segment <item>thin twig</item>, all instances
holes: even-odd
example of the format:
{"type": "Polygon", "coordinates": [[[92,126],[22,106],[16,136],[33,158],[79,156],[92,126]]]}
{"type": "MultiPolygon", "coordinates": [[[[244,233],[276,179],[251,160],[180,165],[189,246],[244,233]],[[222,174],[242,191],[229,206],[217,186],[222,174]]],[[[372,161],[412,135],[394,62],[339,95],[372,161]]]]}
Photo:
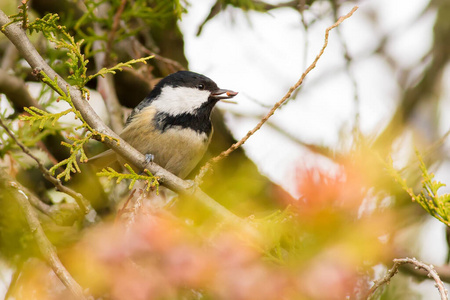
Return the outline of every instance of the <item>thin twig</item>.
{"type": "MultiPolygon", "coordinates": [[[[353,90],[354,115],[354,122],[352,131],[354,140],[356,145],[360,140],[361,136],[360,127],[360,99],[358,91],[358,84],[354,72],[352,72],[352,67],[353,59],[350,54],[347,44],[344,39],[343,35],[339,27],[336,31],[342,46],[344,54],[345,63],[345,67],[347,75],[351,83],[353,90]]],[[[336,2],[332,2],[334,14],[336,18],[339,6],[336,2]]]]}
{"type": "MultiPolygon", "coordinates": [[[[41,254],[45,260],[66,287],[74,295],[76,299],[87,299],[84,295],[82,287],[76,282],[61,262],[57,254],[54,246],[48,239],[41,225],[36,212],[31,205],[28,197],[16,182],[6,179],[6,185],[16,190],[15,196],[14,198],[22,209],[25,215],[27,222],[39,248],[41,254]]],[[[0,171],[0,177],[5,177],[4,173],[0,171]]]]}
{"type": "Polygon", "coordinates": [[[23,262],[20,262],[16,267],[12,275],[10,283],[8,288],[4,296],[4,300],[8,300],[13,299],[12,297],[13,295],[16,291],[20,276],[22,272],[23,264],[23,262]]]}
{"type": "Polygon", "coordinates": [[[352,16],[352,14],[359,8],[356,6],[346,15],[341,17],[331,26],[326,29],[324,43],[319,53],[316,57],[313,62],[306,70],[301,76],[299,80],[293,85],[281,100],[276,103],[263,119],[239,141],[234,144],[229,148],[217,156],[213,158],[204,165],[197,176],[195,181],[200,181],[207,172],[211,168],[212,164],[216,163],[226,157],[235,150],[245,143],[254,133],[260,129],[265,122],[274,114],[277,109],[281,106],[290,98],[292,94],[303,82],[308,73],[315,68],[318,61],[323,54],[328,43],[329,32],[334,28],[338,26],[346,19],[352,16]]]}
{"type": "Polygon", "coordinates": [[[416,269],[420,269],[424,270],[428,273],[428,277],[434,280],[436,283],[435,285],[439,292],[442,300],[448,300],[448,292],[445,287],[444,284],[440,278],[433,265],[429,265],[422,262],[414,258],[410,258],[406,258],[396,259],[393,260],[394,264],[392,268],[388,270],[386,275],[382,278],[378,280],[374,281],[374,284],[367,293],[363,299],[371,299],[374,295],[377,289],[385,284],[388,284],[392,278],[392,277],[396,275],[400,266],[406,264],[412,264],[416,269]]]}
{"type": "MultiPolygon", "coordinates": [[[[274,4],[268,3],[264,1],[252,1],[256,8],[260,10],[267,11],[279,8],[284,8],[289,7],[297,10],[305,7],[300,7],[299,1],[293,0],[295,1],[290,1],[274,4]]],[[[206,18],[201,24],[198,29],[196,35],[199,36],[207,22],[211,20],[223,10],[228,4],[223,5],[223,1],[217,0],[215,4],[211,7],[209,15],[206,18]]]]}
{"type": "Polygon", "coordinates": [[[436,141],[424,151],[423,156],[426,157],[430,155],[436,151],[440,149],[450,135],[450,129],[449,129],[436,141]]]}
{"type": "Polygon", "coordinates": [[[16,111],[22,112],[24,107],[28,107],[33,106],[38,108],[42,108],[39,104],[30,94],[24,80],[19,77],[9,74],[6,69],[0,69],[0,93],[4,93],[12,103],[16,111]]]}
{"type": "Polygon", "coordinates": [[[125,6],[127,2],[127,0],[122,0],[119,7],[116,12],[114,16],[113,25],[111,30],[108,36],[108,39],[105,50],[105,58],[103,63],[103,67],[108,67],[111,59],[110,60],[110,55],[115,37],[116,33],[119,28],[120,22],[121,17],[125,8],[125,6]]]}
{"type": "Polygon", "coordinates": [[[14,65],[18,59],[18,52],[14,45],[10,44],[6,49],[1,60],[0,69],[2,69],[6,71],[13,68],[14,65]]]}
{"type": "Polygon", "coordinates": [[[56,223],[58,222],[52,209],[52,206],[49,205],[44,202],[36,196],[24,186],[19,186],[20,189],[27,195],[30,202],[34,207],[42,213],[46,215],[50,218],[56,223]]]}
{"type": "Polygon", "coordinates": [[[55,186],[57,190],[67,194],[74,198],[78,205],[80,209],[84,214],[88,214],[93,209],[90,204],[88,200],[81,194],[76,192],[70,188],[63,185],[60,180],[54,177],[50,172],[43,164],[31,151],[31,150],[18,140],[1,118],[0,119],[0,126],[3,127],[6,132],[22,150],[25,154],[32,158],[37,164],[45,179],[46,179],[50,182],[55,186]]]}
{"type": "Polygon", "coordinates": [[[158,60],[166,64],[166,65],[170,65],[176,70],[185,70],[185,68],[178,62],[172,59],[163,56],[150,50],[141,43],[137,38],[133,36],[131,39],[134,43],[134,46],[139,46],[141,51],[147,55],[155,56],[154,57],[154,59],[158,60]]]}
{"type": "MultiPolygon", "coordinates": [[[[154,56],[154,59],[162,62],[166,64],[166,65],[170,65],[173,69],[178,70],[185,70],[185,67],[177,61],[163,56],[149,49],[137,38],[134,35],[129,37],[129,38],[131,42],[132,46],[129,50],[135,50],[131,52],[129,51],[130,56],[137,58],[142,56],[141,53],[143,53],[149,56],[154,56]]],[[[130,30],[126,27],[122,28],[124,29],[126,33],[130,33],[130,30]]]]}
{"type": "Polygon", "coordinates": [[[127,212],[128,208],[128,204],[129,204],[131,199],[133,198],[135,193],[137,189],[133,189],[125,202],[122,207],[118,209],[115,219],[115,223],[117,223],[120,218],[121,218],[123,214],[127,212]]]}
{"type": "MultiPolygon", "coordinates": [[[[123,111],[118,98],[114,82],[113,74],[106,74],[102,76],[97,77],[97,89],[101,95],[105,103],[105,105],[110,117],[110,126],[116,133],[120,133],[123,129],[123,111]]],[[[96,69],[98,71],[104,67],[108,67],[110,59],[109,57],[111,52],[112,40],[110,45],[108,39],[108,44],[104,41],[99,39],[93,42],[94,57],[96,69]]],[[[110,6],[107,2],[103,2],[98,6],[96,14],[100,17],[107,18],[107,12],[110,6]]],[[[107,35],[107,33],[98,22],[94,22],[93,26],[95,34],[99,36],[107,35]]],[[[112,39],[115,33],[112,32],[109,37],[112,39]]]]}

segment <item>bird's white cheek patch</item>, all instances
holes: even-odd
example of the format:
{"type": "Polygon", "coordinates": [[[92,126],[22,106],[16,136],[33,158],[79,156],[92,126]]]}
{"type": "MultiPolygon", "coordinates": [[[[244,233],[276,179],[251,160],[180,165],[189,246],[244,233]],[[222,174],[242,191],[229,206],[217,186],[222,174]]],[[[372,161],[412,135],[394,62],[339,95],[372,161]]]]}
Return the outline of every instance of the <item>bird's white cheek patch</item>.
{"type": "Polygon", "coordinates": [[[152,102],[152,106],[156,108],[159,111],[167,113],[172,115],[176,115],[186,113],[192,113],[204,103],[207,102],[210,94],[210,92],[205,90],[199,90],[195,88],[179,87],[173,87],[167,86],[162,89],[161,94],[152,102]]]}

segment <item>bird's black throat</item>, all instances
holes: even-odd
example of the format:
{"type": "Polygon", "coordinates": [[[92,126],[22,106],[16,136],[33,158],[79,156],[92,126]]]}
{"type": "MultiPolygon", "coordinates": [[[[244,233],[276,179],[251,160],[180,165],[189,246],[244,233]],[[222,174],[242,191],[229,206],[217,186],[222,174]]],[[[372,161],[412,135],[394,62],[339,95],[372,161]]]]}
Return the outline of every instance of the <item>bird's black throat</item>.
{"type": "Polygon", "coordinates": [[[191,129],[195,131],[200,134],[205,133],[208,137],[212,131],[212,124],[210,118],[211,113],[216,101],[208,101],[200,107],[193,111],[193,112],[174,115],[170,114],[166,112],[157,112],[154,119],[154,127],[162,132],[174,127],[191,129]]]}

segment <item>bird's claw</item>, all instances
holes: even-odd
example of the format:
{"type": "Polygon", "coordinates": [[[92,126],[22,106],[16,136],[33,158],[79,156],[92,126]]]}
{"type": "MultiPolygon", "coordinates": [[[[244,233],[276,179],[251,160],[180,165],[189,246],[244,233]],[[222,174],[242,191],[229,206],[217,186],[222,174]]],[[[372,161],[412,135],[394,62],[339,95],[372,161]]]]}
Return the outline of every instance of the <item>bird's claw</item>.
{"type": "Polygon", "coordinates": [[[153,154],[148,153],[146,154],[145,155],[145,160],[147,164],[153,162],[155,157],[153,154]]]}
{"type": "Polygon", "coordinates": [[[193,180],[185,180],[189,185],[186,190],[191,191],[189,192],[193,194],[195,190],[199,187],[199,183],[193,180]]]}

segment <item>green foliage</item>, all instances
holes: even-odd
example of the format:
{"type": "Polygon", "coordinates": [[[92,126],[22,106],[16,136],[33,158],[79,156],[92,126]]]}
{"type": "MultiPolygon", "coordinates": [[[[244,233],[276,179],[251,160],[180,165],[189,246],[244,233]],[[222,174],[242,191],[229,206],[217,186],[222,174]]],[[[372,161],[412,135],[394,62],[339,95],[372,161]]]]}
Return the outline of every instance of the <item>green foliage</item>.
{"type": "Polygon", "coordinates": [[[87,130],[86,135],[82,138],[78,138],[71,136],[68,137],[73,143],[62,142],[62,145],[68,147],[70,150],[71,155],[52,167],[49,171],[55,174],[56,170],[61,167],[66,167],[63,171],[57,175],[58,180],[63,177],[67,182],[70,178],[70,172],[80,172],[77,160],[78,159],[82,162],[86,162],[88,159],[84,151],[83,146],[92,138],[97,137],[103,141],[107,138],[114,139],[93,129],[84,120],[81,114],[74,106],[70,96],[70,91],[65,92],[57,85],[57,77],[52,81],[45,73],[41,71],[42,81],[44,82],[54,89],[60,96],[60,98],[70,104],[71,108],[60,113],[52,114],[43,111],[33,107],[27,110],[32,115],[22,117],[22,119],[29,121],[32,123],[39,121],[40,123],[40,129],[48,121],[54,124],[62,116],[71,112],[75,114],[75,118],[80,120],[83,123],[74,130],[83,129],[87,130]]]}
{"type": "Polygon", "coordinates": [[[9,17],[12,21],[8,23],[3,26],[2,25],[1,31],[2,31],[8,26],[14,23],[21,22],[22,22],[22,28],[26,29],[27,28],[28,18],[28,5],[27,7],[28,0],[23,0],[18,8],[18,13],[10,16],[9,17]]]}
{"type": "Polygon", "coordinates": [[[132,65],[139,62],[146,63],[146,61],[154,57],[155,56],[148,56],[143,58],[130,60],[130,61],[122,63],[122,62],[117,64],[114,66],[110,68],[103,68],[96,73],[96,74],[88,76],[88,81],[96,77],[100,76],[104,77],[108,73],[112,74],[116,74],[116,71],[122,71],[124,67],[132,67],[132,65]]]}
{"type": "MultiPolygon", "coordinates": [[[[84,40],[76,41],[74,37],[69,34],[65,26],[59,24],[59,16],[56,14],[48,14],[41,18],[37,19],[26,26],[31,33],[36,32],[40,32],[51,42],[55,44],[55,48],[60,50],[64,49],[68,58],[65,63],[70,71],[69,79],[81,90],[84,97],[88,96],[88,90],[84,87],[88,81],[98,76],[103,76],[109,73],[114,74],[126,67],[131,67],[136,63],[144,63],[153,56],[138,59],[134,59],[124,63],[120,63],[110,68],[104,68],[95,74],[88,76],[87,73],[89,60],[86,59],[81,49],[84,40]]],[[[49,170],[54,174],[60,167],[65,169],[57,175],[58,179],[63,178],[69,181],[71,172],[81,172],[77,160],[78,159],[83,162],[88,160],[83,147],[91,138],[96,138],[103,141],[106,138],[111,138],[92,129],[84,120],[81,114],[75,107],[72,102],[69,89],[65,91],[59,87],[57,76],[53,80],[41,70],[38,74],[41,80],[59,94],[58,100],[66,101],[72,108],[56,113],[49,113],[36,107],[24,108],[31,115],[27,116],[21,116],[21,120],[29,121],[32,126],[35,123],[39,123],[39,129],[42,131],[48,122],[53,127],[61,117],[70,113],[74,114],[76,119],[81,120],[81,125],[74,130],[83,129],[88,133],[82,138],[71,136],[67,138],[73,143],[62,142],[62,145],[69,148],[71,155],[54,166],[49,170]]],[[[22,8],[22,10],[14,19],[16,23],[21,20],[25,25],[27,19],[26,8],[22,8]]]]}
{"type": "Polygon", "coordinates": [[[154,28],[163,26],[170,20],[180,20],[185,9],[180,0],[157,1],[153,0],[146,0],[126,1],[123,11],[121,10],[122,0],[108,1],[98,1],[84,0],[85,10],[82,16],[71,26],[79,37],[85,40],[85,45],[84,52],[86,57],[90,57],[94,54],[92,50],[92,45],[94,41],[101,40],[107,42],[113,35],[113,40],[110,42],[116,43],[125,39],[131,36],[136,36],[140,30],[148,25],[154,28]],[[105,30],[100,32],[93,30],[92,25],[93,21],[105,30]],[[127,26],[122,26],[114,27],[114,21],[117,16],[120,17],[121,23],[127,26]],[[106,13],[104,7],[100,8],[100,6],[105,4],[109,6],[106,13]],[[99,9],[106,14],[101,16],[98,13],[99,9]]]}
{"type": "Polygon", "coordinates": [[[28,28],[30,33],[37,32],[41,32],[50,42],[54,43],[56,49],[67,49],[66,55],[70,58],[64,63],[69,67],[71,74],[69,77],[78,88],[83,89],[88,80],[86,74],[89,60],[85,59],[84,54],[81,53],[81,46],[84,40],[76,41],[67,31],[66,27],[59,24],[59,16],[56,14],[47,14],[42,18],[38,18],[33,22],[29,23],[28,28]]]}
{"type": "Polygon", "coordinates": [[[83,148],[84,144],[92,137],[92,133],[88,133],[84,138],[80,139],[73,137],[69,136],[68,139],[74,142],[71,144],[64,142],[60,143],[64,146],[68,147],[70,150],[71,156],[61,161],[48,170],[54,175],[57,169],[65,166],[65,169],[57,175],[58,180],[63,177],[66,182],[71,178],[70,174],[71,172],[76,173],[81,171],[78,165],[77,158],[78,153],[80,157],[80,161],[85,162],[88,160],[83,148]]]}
{"type": "Polygon", "coordinates": [[[39,129],[42,130],[47,122],[50,122],[52,126],[55,126],[56,122],[60,119],[59,118],[73,111],[73,109],[68,109],[64,111],[57,113],[49,113],[43,110],[39,109],[35,107],[31,107],[29,108],[25,107],[24,110],[30,114],[30,116],[25,115],[19,116],[19,120],[29,121],[31,126],[35,122],[39,121],[39,129]]]}
{"type": "Polygon", "coordinates": [[[13,191],[4,181],[0,181],[0,208],[0,256],[2,259],[6,259],[14,264],[19,264],[23,258],[37,255],[38,251],[36,244],[31,234],[28,229],[28,225],[21,209],[15,199],[15,195],[13,191]]]}
{"type": "Polygon", "coordinates": [[[159,1],[138,0],[133,2],[131,8],[125,11],[124,17],[129,19],[134,18],[142,18],[147,24],[152,25],[157,25],[158,23],[165,22],[170,18],[181,19],[181,15],[185,10],[179,0],[159,1]]]}
{"type": "MultiPolygon", "coordinates": [[[[23,126],[23,123],[19,123],[14,125],[14,121],[8,119],[3,112],[0,117],[14,135],[27,147],[33,147],[40,141],[50,135],[53,135],[62,131],[70,131],[70,129],[64,127],[57,123],[52,125],[49,117],[49,122],[31,122],[23,126]]],[[[20,159],[22,151],[18,153],[14,151],[19,149],[18,145],[15,142],[9,135],[3,133],[3,128],[0,128],[0,158],[3,158],[5,154],[9,154],[20,163],[25,169],[29,166],[23,163],[20,159]]],[[[19,116],[19,119],[21,119],[26,116],[19,116]]],[[[30,108],[34,110],[34,107],[30,108]]]]}
{"type": "Polygon", "coordinates": [[[117,183],[120,183],[122,180],[127,179],[131,180],[129,187],[130,191],[132,189],[137,180],[141,180],[146,182],[146,190],[148,191],[151,189],[156,189],[157,195],[159,192],[159,186],[158,177],[153,176],[149,170],[145,169],[144,172],[148,175],[137,174],[129,164],[124,164],[125,168],[131,173],[120,173],[114,170],[113,168],[109,167],[106,169],[104,169],[96,175],[100,176],[105,176],[109,178],[107,179],[117,178],[117,183]]]}
{"type": "Polygon", "coordinates": [[[418,159],[422,178],[422,189],[418,194],[414,193],[413,188],[409,187],[405,179],[403,179],[399,172],[392,166],[392,160],[386,165],[390,174],[411,197],[411,199],[419,204],[431,215],[448,226],[450,226],[450,194],[439,195],[438,190],[442,187],[446,186],[444,183],[434,180],[435,175],[427,170],[427,168],[420,153],[416,150],[416,155],[418,159]]]}

